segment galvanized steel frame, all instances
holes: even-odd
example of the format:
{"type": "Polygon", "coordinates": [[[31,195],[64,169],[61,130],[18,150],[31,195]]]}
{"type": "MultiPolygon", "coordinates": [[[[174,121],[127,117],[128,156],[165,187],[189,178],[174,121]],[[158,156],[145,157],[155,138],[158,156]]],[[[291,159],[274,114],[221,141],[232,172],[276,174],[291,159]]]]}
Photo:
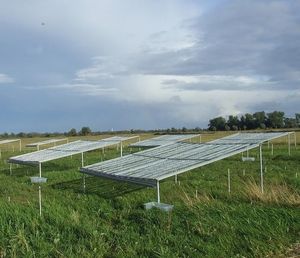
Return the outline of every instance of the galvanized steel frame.
{"type": "MultiPolygon", "coordinates": [[[[200,144],[180,142],[158,147],[133,154],[124,157],[106,161],[81,168],[80,172],[91,175],[104,177],[116,180],[125,181],[156,187],[158,182],[169,177],[175,176],[193,169],[215,162],[251,149],[259,147],[265,142],[281,137],[290,135],[292,132],[277,133],[239,133],[210,142],[200,144]]],[[[260,154],[260,162],[262,168],[262,151],[260,154]]],[[[261,170],[261,177],[263,176],[261,170]]]]}
{"type": "Polygon", "coordinates": [[[27,144],[26,147],[36,147],[38,151],[39,149],[39,147],[43,145],[51,144],[53,143],[54,145],[54,147],[57,142],[66,141],[68,144],[68,138],[62,138],[60,139],[51,139],[43,141],[31,143],[27,144]]]}
{"type": "MultiPolygon", "coordinates": [[[[39,165],[39,173],[41,177],[41,164],[45,162],[70,156],[78,154],[81,154],[82,162],[83,167],[83,153],[99,149],[103,149],[110,146],[117,145],[121,144],[121,157],[122,155],[122,142],[138,137],[137,136],[123,137],[116,136],[107,138],[97,141],[84,141],[80,140],[61,145],[46,149],[13,157],[9,158],[8,162],[11,163],[27,165],[39,165]]],[[[10,168],[11,171],[11,165],[10,168]]]]}

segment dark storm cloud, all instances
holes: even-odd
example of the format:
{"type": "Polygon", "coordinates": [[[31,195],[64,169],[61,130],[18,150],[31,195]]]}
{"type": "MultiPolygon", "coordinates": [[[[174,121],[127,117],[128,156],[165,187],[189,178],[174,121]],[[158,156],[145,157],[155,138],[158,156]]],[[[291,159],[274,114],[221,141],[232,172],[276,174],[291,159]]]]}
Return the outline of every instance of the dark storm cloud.
{"type": "Polygon", "coordinates": [[[13,1],[8,1],[0,7],[0,33],[1,37],[0,60],[0,97],[1,109],[0,113],[1,131],[44,130],[67,130],[72,127],[87,125],[99,130],[135,128],[182,127],[206,126],[209,119],[214,116],[244,113],[259,110],[282,109],[287,112],[300,110],[299,93],[300,71],[300,5],[300,1],[216,0],[210,1],[176,0],[158,2],[133,0],[132,5],[118,0],[101,1],[91,0],[77,2],[56,0],[39,2],[30,0],[30,4],[13,1]],[[61,12],[62,8],[67,8],[69,12],[61,12]]]}
{"type": "MultiPolygon", "coordinates": [[[[193,46],[175,51],[169,51],[162,53],[145,53],[140,60],[139,69],[143,72],[149,74],[188,75],[221,75],[259,77],[267,77],[269,81],[250,86],[254,89],[299,89],[300,75],[300,5],[300,1],[226,1],[198,18],[188,21],[190,29],[194,31],[197,39],[193,46]]],[[[195,85],[186,85],[187,89],[195,89],[204,90],[215,87],[213,85],[195,85]]],[[[243,86],[232,85],[232,90],[243,86]]],[[[231,87],[225,84],[223,89],[231,89],[231,87]]],[[[223,85],[214,85],[218,89],[223,85]]],[[[250,89],[246,85],[245,90],[250,89]]]]}

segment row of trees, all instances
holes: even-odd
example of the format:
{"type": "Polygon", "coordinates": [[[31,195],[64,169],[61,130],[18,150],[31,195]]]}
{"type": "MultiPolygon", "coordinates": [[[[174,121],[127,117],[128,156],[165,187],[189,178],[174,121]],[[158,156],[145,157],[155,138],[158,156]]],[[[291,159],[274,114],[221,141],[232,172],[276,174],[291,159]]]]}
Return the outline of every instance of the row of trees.
{"type": "Polygon", "coordinates": [[[82,129],[78,131],[74,128],[71,129],[67,132],[61,133],[57,132],[51,133],[45,133],[31,132],[27,133],[23,132],[17,133],[6,133],[0,134],[0,138],[16,138],[14,137],[23,138],[46,137],[52,137],[65,136],[69,137],[76,136],[96,135],[115,134],[131,134],[152,133],[157,135],[162,134],[171,134],[198,133],[198,132],[206,130],[207,129],[201,129],[200,127],[192,128],[188,128],[184,127],[180,128],[175,128],[175,127],[164,129],[156,129],[150,130],[140,129],[136,129],[117,131],[93,131],[88,127],[87,126],[80,128],[82,129]]]}
{"type": "Polygon", "coordinates": [[[63,133],[58,132],[50,133],[45,133],[31,132],[27,133],[23,132],[17,133],[6,133],[0,134],[0,137],[7,138],[19,137],[20,138],[25,138],[44,137],[48,137],[67,136],[84,136],[94,134],[89,127],[82,127],[80,131],[76,132],[78,131],[74,128],[73,127],[70,131],[63,133]]]}
{"type": "Polygon", "coordinates": [[[247,130],[256,129],[279,128],[300,128],[300,113],[296,113],[294,118],[285,117],[285,113],[281,111],[274,111],[270,113],[266,113],[263,111],[259,112],[256,112],[252,114],[248,113],[241,116],[236,116],[230,115],[227,120],[223,117],[217,117],[210,120],[209,121],[208,129],[213,131],[220,130],[247,130]]]}
{"type": "Polygon", "coordinates": [[[86,127],[82,127],[82,128],[78,133],[77,130],[74,128],[73,128],[65,135],[70,136],[76,136],[78,135],[83,136],[90,135],[92,134],[92,130],[88,127],[84,126],[86,127]]]}
{"type": "Polygon", "coordinates": [[[171,127],[173,128],[161,129],[148,130],[140,129],[135,129],[119,131],[113,131],[93,132],[89,127],[85,126],[78,131],[74,128],[70,129],[68,132],[62,133],[57,132],[51,133],[41,133],[33,132],[27,133],[21,132],[16,134],[14,133],[6,133],[0,134],[0,138],[11,138],[16,137],[20,138],[27,137],[46,137],[69,136],[67,137],[76,136],[96,135],[105,134],[137,134],[142,133],[167,134],[196,133],[208,130],[212,131],[227,130],[246,130],[274,128],[300,128],[300,113],[296,113],[294,118],[285,117],[285,113],[280,111],[275,111],[270,113],[266,113],[263,111],[259,112],[256,112],[252,114],[248,113],[241,116],[235,116],[231,115],[226,119],[220,116],[209,120],[209,124],[207,129],[202,129],[199,127],[189,129],[185,127],[179,128],[171,127]]]}

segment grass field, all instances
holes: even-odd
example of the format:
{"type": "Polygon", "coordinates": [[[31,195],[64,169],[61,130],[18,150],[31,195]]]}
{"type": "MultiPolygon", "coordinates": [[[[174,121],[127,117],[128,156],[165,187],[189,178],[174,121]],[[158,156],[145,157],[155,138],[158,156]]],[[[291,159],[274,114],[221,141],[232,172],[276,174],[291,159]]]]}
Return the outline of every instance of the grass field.
{"type": "MultiPolygon", "coordinates": [[[[173,177],[161,183],[161,201],[175,206],[171,214],[154,209],[147,211],[143,209],[143,203],[156,200],[156,189],[91,177],[86,180],[86,194],[82,192],[82,175],[78,172],[81,162],[80,155],[43,164],[43,176],[48,177],[48,183],[42,186],[43,206],[43,215],[39,218],[38,209],[38,187],[30,183],[29,177],[38,174],[37,167],[19,166],[14,165],[13,176],[9,176],[9,165],[4,160],[20,153],[3,150],[0,162],[0,257],[277,257],[300,256],[300,145],[297,150],[293,147],[289,157],[285,139],[274,142],[274,157],[267,145],[263,146],[265,174],[265,194],[260,194],[259,181],[259,162],[241,162],[241,154],[178,176],[179,183],[175,184],[173,177]],[[227,169],[231,169],[231,194],[227,190],[227,169]]],[[[105,156],[98,150],[85,155],[85,165],[119,156],[115,148],[105,150],[105,156]]],[[[203,141],[223,136],[223,132],[204,136],[203,141]]],[[[40,140],[36,138],[23,140],[23,144],[40,140]]],[[[259,150],[252,150],[249,155],[257,157],[259,150]]],[[[130,149],[125,147],[124,153],[129,153],[130,149]]],[[[143,134],[143,138],[151,136],[143,134]]]]}

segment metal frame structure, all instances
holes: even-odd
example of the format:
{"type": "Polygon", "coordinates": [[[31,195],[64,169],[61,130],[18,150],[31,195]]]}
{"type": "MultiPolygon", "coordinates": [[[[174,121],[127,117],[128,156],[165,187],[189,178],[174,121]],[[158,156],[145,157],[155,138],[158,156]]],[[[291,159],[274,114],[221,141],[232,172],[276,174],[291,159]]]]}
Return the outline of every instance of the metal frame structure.
{"type": "Polygon", "coordinates": [[[38,165],[39,169],[39,176],[42,177],[42,163],[78,154],[81,154],[81,162],[84,167],[84,153],[86,152],[104,148],[115,145],[121,145],[121,157],[122,155],[122,142],[135,138],[137,136],[125,137],[120,137],[117,136],[113,137],[107,138],[97,141],[84,141],[80,140],[61,145],[42,150],[37,151],[9,158],[8,162],[10,163],[10,173],[12,173],[12,164],[38,165]]]}
{"type": "MultiPolygon", "coordinates": [[[[8,139],[4,140],[0,140],[0,145],[1,145],[7,144],[15,142],[19,142],[19,149],[20,153],[22,149],[22,144],[21,139],[8,139]]],[[[0,160],[2,157],[1,148],[0,151],[0,160]]],[[[14,152],[14,148],[13,146],[13,150],[14,152]]]]}
{"type": "Polygon", "coordinates": [[[178,135],[164,135],[141,141],[140,141],[136,143],[130,144],[130,147],[154,147],[171,144],[177,142],[183,141],[190,140],[196,137],[199,137],[199,142],[201,142],[201,135],[199,134],[182,134],[178,135]]]}
{"type": "Polygon", "coordinates": [[[115,136],[107,138],[101,140],[99,141],[106,142],[116,142],[117,148],[118,150],[119,148],[120,146],[120,155],[122,158],[123,154],[123,142],[126,141],[138,138],[139,142],[140,140],[140,136],[136,135],[134,136],[115,136]]]}
{"type": "Polygon", "coordinates": [[[26,147],[36,147],[38,151],[40,148],[40,146],[45,145],[52,144],[53,142],[55,148],[57,142],[66,141],[68,144],[68,138],[62,138],[60,139],[51,139],[43,141],[32,143],[27,144],[26,147]]]}
{"type": "Polygon", "coordinates": [[[209,142],[200,144],[181,142],[165,145],[143,151],[126,156],[87,166],[80,169],[81,173],[123,181],[155,187],[157,188],[157,202],[160,203],[160,199],[159,182],[164,179],[181,174],[188,171],[235,155],[251,149],[259,147],[261,187],[263,193],[263,166],[262,143],[281,137],[288,136],[292,133],[284,132],[282,133],[240,133],[209,142]]]}

